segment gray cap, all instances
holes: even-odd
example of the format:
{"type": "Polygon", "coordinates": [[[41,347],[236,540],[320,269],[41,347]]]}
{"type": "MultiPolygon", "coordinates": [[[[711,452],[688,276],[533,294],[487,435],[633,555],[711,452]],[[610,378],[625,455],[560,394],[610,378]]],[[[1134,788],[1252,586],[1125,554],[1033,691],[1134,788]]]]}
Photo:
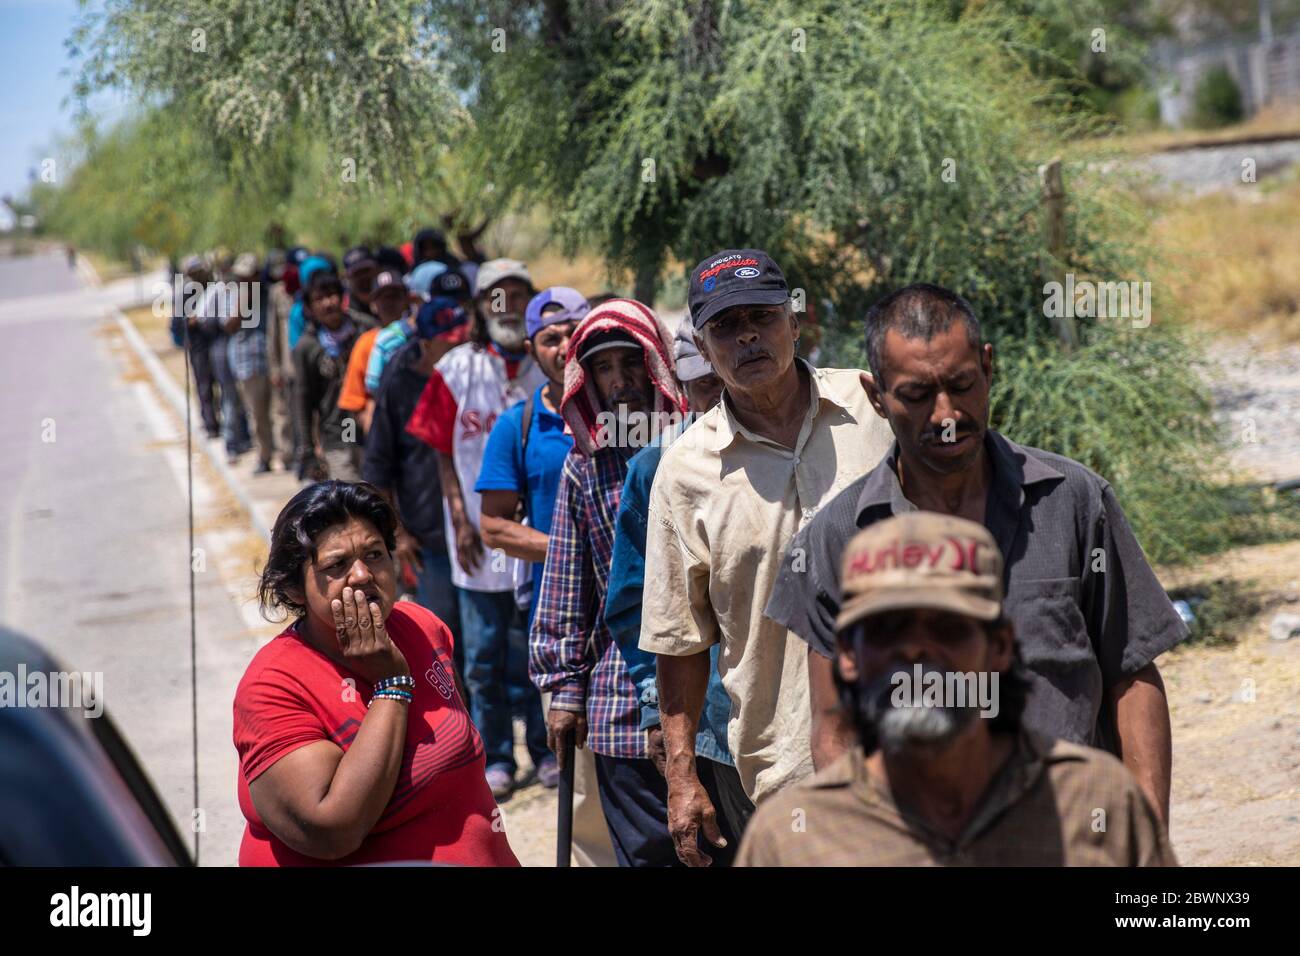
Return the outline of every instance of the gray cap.
{"type": "Polygon", "coordinates": [[[678,380],[683,383],[695,380],[714,373],[711,365],[701,354],[694,339],[694,326],[689,312],[677,329],[673,345],[676,372],[678,380]]]}
{"type": "Polygon", "coordinates": [[[522,261],[511,259],[499,258],[486,261],[479,266],[475,279],[474,294],[479,296],[501,281],[511,278],[519,279],[532,288],[532,280],[526,265],[522,261]]]}
{"type": "Polygon", "coordinates": [[[256,255],[250,252],[246,252],[239,255],[232,264],[230,272],[236,279],[247,280],[257,277],[259,269],[259,263],[256,255]]]}

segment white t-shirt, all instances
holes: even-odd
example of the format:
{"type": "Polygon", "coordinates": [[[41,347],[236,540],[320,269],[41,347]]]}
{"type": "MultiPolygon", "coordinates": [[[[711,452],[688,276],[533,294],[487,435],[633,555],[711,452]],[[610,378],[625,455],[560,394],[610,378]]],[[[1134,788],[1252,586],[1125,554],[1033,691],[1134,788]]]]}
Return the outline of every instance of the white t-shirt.
{"type": "MultiPolygon", "coordinates": [[[[545,375],[531,358],[524,358],[510,376],[506,361],[494,348],[468,343],[453,348],[438,362],[407,425],[407,430],[445,454],[453,455],[467,517],[476,529],[480,527],[481,496],[474,491],[490,431],[499,415],[545,382],[545,375]]],[[[481,592],[513,591],[516,584],[528,576],[526,562],[483,548],[483,561],[476,572],[469,574],[460,565],[455,546],[455,533],[450,511],[444,501],[444,514],[453,583],[458,587],[481,592]]]]}

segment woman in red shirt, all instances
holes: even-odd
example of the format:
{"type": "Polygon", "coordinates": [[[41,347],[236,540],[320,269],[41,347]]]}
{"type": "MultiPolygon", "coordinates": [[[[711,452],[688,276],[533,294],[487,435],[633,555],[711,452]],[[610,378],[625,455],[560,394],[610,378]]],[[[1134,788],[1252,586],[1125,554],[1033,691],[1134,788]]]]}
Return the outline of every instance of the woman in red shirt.
{"type": "Polygon", "coordinates": [[[234,741],[240,757],[239,802],[247,821],[238,861],[243,866],[344,865],[407,861],[483,866],[518,866],[504,831],[504,822],[486,783],[484,749],[453,682],[452,634],[431,612],[411,602],[395,603],[396,575],[393,557],[397,519],[391,507],[370,484],[326,480],[300,491],[278,515],[258,592],[264,615],[291,613],[295,623],[256,653],[237,688],[234,704],[234,741]]]}

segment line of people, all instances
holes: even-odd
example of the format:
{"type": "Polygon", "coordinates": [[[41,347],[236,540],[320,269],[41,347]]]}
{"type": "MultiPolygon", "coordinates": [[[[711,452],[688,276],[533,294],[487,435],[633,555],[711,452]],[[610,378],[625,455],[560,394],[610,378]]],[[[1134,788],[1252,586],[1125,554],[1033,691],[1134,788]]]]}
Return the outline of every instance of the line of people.
{"type": "MultiPolygon", "coordinates": [[[[280,517],[263,581],[264,608],[295,614],[295,625],[254,659],[235,703],[248,862],[303,862],[316,848],[282,821],[324,812],[287,793],[301,778],[274,773],[274,758],[316,740],[332,746],[308,772],[316,793],[362,738],[377,703],[408,707],[434,733],[403,738],[394,723],[386,758],[376,730],[371,779],[390,799],[354,808],[370,826],[326,859],[426,858],[501,863],[494,806],[520,784],[512,721],[523,720],[532,776],[555,787],[568,744],[575,748],[574,852],[580,863],[640,866],[909,862],[1168,863],[1169,719],[1155,658],[1186,634],[1105,481],[1072,460],[1019,445],[987,427],[993,355],[971,307],[953,291],[919,283],[877,302],[864,323],[870,371],[819,368],[800,355],[801,319],[781,268],[760,249],[721,250],[691,270],[687,318],[675,329],[639,301],[535,285],[525,263],[504,259],[453,262],[437,236],[399,268],[386,251],[349,250],[340,277],[327,257],[294,251],[267,259],[267,357],[292,353],[287,419],[304,488],[280,517]],[[406,846],[382,834],[413,805],[446,808],[450,793],[423,768],[450,749],[481,773],[475,786],[455,776],[483,847],[406,846]],[[972,706],[889,707],[891,685],[915,664],[942,675],[961,669],[993,673],[1004,693],[998,720],[971,719],[972,706]],[[273,660],[307,645],[336,668],[312,689],[273,660]],[[367,548],[397,556],[402,581],[380,575],[367,548]],[[272,730],[286,702],[285,681],[306,717],[272,730]],[[358,700],[324,702],[351,673],[358,700]],[[401,607],[401,589],[432,616],[401,607]],[[435,657],[422,676],[408,658],[435,657]],[[338,560],[321,565],[325,538],[338,560]]],[[[187,339],[193,351],[210,331],[206,303],[187,339]]],[[[240,323],[224,319],[232,351],[240,323]]]]}

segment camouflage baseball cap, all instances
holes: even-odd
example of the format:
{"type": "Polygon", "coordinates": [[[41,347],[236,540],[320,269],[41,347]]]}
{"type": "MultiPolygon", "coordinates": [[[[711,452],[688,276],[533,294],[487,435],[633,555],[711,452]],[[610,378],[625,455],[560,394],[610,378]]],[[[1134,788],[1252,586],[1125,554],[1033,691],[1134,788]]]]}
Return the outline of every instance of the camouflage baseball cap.
{"type": "Polygon", "coordinates": [[[949,611],[986,621],[999,619],[1003,597],[1003,558],[988,529],[975,522],[942,514],[918,511],[899,515],[871,525],[854,536],[846,547],[841,569],[841,610],[835,624],[839,632],[871,615],[896,610],[924,608],[949,611]]]}

